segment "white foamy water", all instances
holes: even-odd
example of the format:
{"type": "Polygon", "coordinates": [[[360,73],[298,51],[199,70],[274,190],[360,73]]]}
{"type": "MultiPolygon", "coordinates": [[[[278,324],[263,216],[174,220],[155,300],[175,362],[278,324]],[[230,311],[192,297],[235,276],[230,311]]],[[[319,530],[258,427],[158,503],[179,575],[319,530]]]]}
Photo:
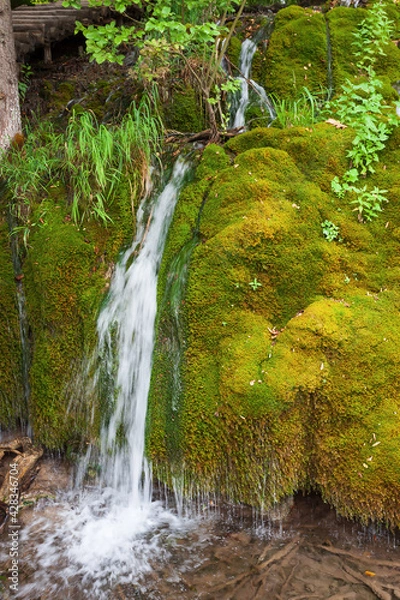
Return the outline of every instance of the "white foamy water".
{"type": "Polygon", "coordinates": [[[236,109],[233,119],[232,128],[238,128],[245,127],[246,122],[245,117],[245,113],[250,101],[250,91],[252,87],[258,96],[258,102],[262,107],[267,109],[272,121],[276,116],[271,102],[266,93],[263,87],[258,84],[250,78],[250,73],[254,55],[257,49],[257,45],[250,39],[245,39],[242,44],[239,62],[239,68],[241,75],[238,79],[240,83],[240,96],[239,103],[236,109]]]}
{"type": "Polygon", "coordinates": [[[103,429],[101,444],[101,468],[103,484],[126,494],[135,507],[148,503],[151,497],[150,468],[144,456],[145,426],[154,342],[154,326],[157,308],[156,298],[157,290],[157,278],[166,236],[188,165],[180,159],[175,165],[171,179],[153,205],[149,219],[141,218],[135,240],[116,268],[112,282],[108,301],[98,320],[99,352],[109,376],[114,378],[116,394],[115,406],[108,423],[103,429]],[[121,430],[126,442],[121,444],[121,430]]]}
{"type": "Polygon", "coordinates": [[[151,498],[151,470],[144,453],[146,416],[152,364],[156,310],[157,277],[168,229],[189,164],[178,158],[169,182],[154,202],[149,217],[143,205],[139,210],[137,234],[131,246],[115,269],[107,303],[99,316],[98,325],[99,344],[98,351],[101,361],[101,372],[114,380],[110,415],[101,435],[100,478],[99,484],[75,496],[71,493],[63,502],[45,507],[42,519],[25,528],[23,538],[29,561],[35,570],[30,582],[21,588],[19,598],[31,598],[39,591],[45,591],[55,598],[75,598],[73,590],[85,591],[85,598],[107,598],[110,587],[116,584],[137,583],[143,574],[151,570],[151,562],[158,561],[165,557],[165,540],[172,530],[178,532],[185,526],[183,521],[151,498]]]}

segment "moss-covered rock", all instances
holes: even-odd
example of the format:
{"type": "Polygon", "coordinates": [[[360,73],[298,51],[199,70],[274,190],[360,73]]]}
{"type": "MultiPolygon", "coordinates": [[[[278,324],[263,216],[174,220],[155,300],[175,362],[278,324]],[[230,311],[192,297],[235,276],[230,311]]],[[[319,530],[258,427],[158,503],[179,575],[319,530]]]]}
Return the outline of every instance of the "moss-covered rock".
{"type": "MultiPolygon", "coordinates": [[[[339,92],[341,87],[347,80],[354,81],[359,74],[356,67],[357,61],[353,44],[355,31],[367,14],[364,8],[352,9],[344,7],[337,7],[327,13],[326,17],[329,28],[330,38],[332,49],[332,71],[334,92],[339,92]]],[[[398,95],[391,85],[400,79],[400,51],[396,43],[390,42],[383,49],[384,54],[377,56],[377,61],[374,67],[378,76],[384,82],[382,93],[387,101],[396,100],[398,95]]],[[[390,17],[398,14],[398,9],[388,3],[385,10],[390,17]]],[[[396,26],[393,30],[393,36],[396,37],[396,26]]]]}
{"type": "Polygon", "coordinates": [[[357,9],[344,7],[336,7],[326,14],[327,23],[329,28],[330,40],[332,51],[332,67],[333,85],[335,92],[339,91],[341,85],[345,83],[347,79],[353,79],[357,74],[357,70],[356,66],[357,60],[355,56],[353,44],[353,35],[359,25],[365,16],[365,10],[360,8],[357,9]]]}
{"type": "Polygon", "coordinates": [[[40,223],[31,230],[28,252],[23,264],[24,284],[27,301],[27,310],[32,339],[32,355],[30,371],[30,392],[29,408],[31,423],[37,442],[51,449],[75,449],[85,436],[96,435],[100,417],[98,404],[90,405],[91,398],[86,395],[84,383],[85,365],[96,341],[96,319],[101,300],[107,287],[113,264],[122,245],[131,239],[133,230],[132,192],[128,182],[121,187],[108,211],[114,222],[106,229],[95,221],[84,222],[80,228],[71,221],[63,187],[53,186],[48,197],[36,207],[32,206],[32,222],[40,223]],[[36,218],[38,214],[44,215],[41,224],[36,218]]]}
{"type": "Polygon", "coordinates": [[[23,386],[22,351],[17,298],[17,287],[14,277],[13,261],[11,254],[9,231],[6,218],[6,198],[2,195],[0,209],[0,328],[1,332],[0,343],[0,429],[12,428],[27,422],[28,418],[24,399],[23,386]]]}
{"type": "Polygon", "coordinates": [[[205,129],[205,120],[204,116],[201,112],[201,104],[193,87],[189,85],[182,85],[173,89],[171,99],[164,108],[164,119],[166,126],[170,129],[185,132],[197,132],[205,129]]]}
{"type": "Polygon", "coordinates": [[[317,93],[328,86],[327,73],[327,61],[328,55],[325,19],[322,14],[311,9],[304,9],[298,6],[293,5],[280,11],[276,16],[274,29],[267,48],[266,59],[266,78],[264,86],[268,93],[272,93],[281,98],[295,98],[305,86],[313,93],[317,93]]]}
{"type": "MultiPolygon", "coordinates": [[[[399,368],[398,341],[400,288],[397,281],[400,228],[397,131],[384,157],[385,165],[374,178],[388,188],[391,201],[381,218],[368,225],[358,224],[351,206],[329,194],[329,178],[346,168],[345,150],[351,142],[351,133],[322,124],[311,129],[255,130],[230,141],[225,148],[232,156],[232,164],[209,166],[217,151],[213,147],[205,155],[201,181],[193,184],[179,202],[177,216],[187,202],[196,210],[204,200],[198,237],[191,250],[186,293],[180,291],[181,349],[181,382],[171,401],[172,384],[164,378],[174,364],[169,353],[173,342],[168,327],[159,334],[150,406],[148,447],[159,474],[168,481],[179,472],[185,489],[214,489],[236,500],[267,508],[279,499],[298,490],[317,489],[342,515],[400,524],[400,466],[398,423],[400,412],[400,387],[395,378],[399,368]],[[339,226],[340,239],[332,243],[324,238],[321,225],[326,218],[339,226]]],[[[173,239],[181,239],[182,219],[178,216],[170,231],[165,270],[169,270],[180,250],[173,239]]],[[[164,303],[159,323],[167,323],[169,314],[164,303]]]]}

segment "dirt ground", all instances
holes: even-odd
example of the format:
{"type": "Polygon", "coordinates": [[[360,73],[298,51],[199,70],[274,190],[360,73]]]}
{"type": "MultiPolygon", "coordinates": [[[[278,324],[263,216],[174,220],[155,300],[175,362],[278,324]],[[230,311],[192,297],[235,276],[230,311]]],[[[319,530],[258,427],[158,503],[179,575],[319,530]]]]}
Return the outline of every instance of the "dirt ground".
{"type": "MultiPolygon", "coordinates": [[[[147,589],[140,598],[152,600],[374,600],[391,600],[400,598],[400,560],[399,533],[393,533],[371,526],[367,528],[340,518],[316,494],[307,497],[297,496],[287,516],[280,522],[267,523],[252,528],[247,521],[221,520],[216,522],[212,531],[198,534],[206,536],[195,560],[193,556],[185,564],[183,557],[185,553],[176,548],[164,569],[159,571],[153,583],[147,582],[147,589]]],[[[112,596],[123,598],[124,591],[121,587],[119,596],[112,596]]],[[[126,589],[126,598],[132,597],[126,589]]]]}

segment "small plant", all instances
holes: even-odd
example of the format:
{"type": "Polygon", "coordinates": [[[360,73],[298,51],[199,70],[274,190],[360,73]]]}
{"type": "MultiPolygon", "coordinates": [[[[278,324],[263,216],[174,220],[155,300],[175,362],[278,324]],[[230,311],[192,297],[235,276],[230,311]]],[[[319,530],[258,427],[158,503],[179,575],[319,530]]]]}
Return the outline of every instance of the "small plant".
{"type": "Polygon", "coordinates": [[[321,223],[322,231],[324,236],[327,241],[331,242],[339,238],[339,227],[329,220],[325,220],[325,221],[321,223]]]}
{"type": "Polygon", "coordinates": [[[47,226],[45,218],[47,210],[46,208],[41,211],[39,218],[34,223],[29,219],[27,219],[24,225],[16,226],[11,231],[10,235],[15,235],[22,234],[22,238],[25,249],[28,249],[29,243],[28,245],[30,234],[33,228],[37,227],[41,228],[47,226]]]}
{"type": "Polygon", "coordinates": [[[398,120],[391,107],[385,104],[380,90],[382,85],[373,68],[378,55],[384,55],[384,45],[390,41],[392,23],[388,18],[381,3],[377,1],[369,10],[354,37],[353,45],[358,62],[357,67],[362,78],[360,82],[349,82],[342,86],[342,93],[330,106],[335,108],[337,116],[341,121],[355,130],[356,134],[348,154],[351,164],[341,181],[336,176],[331,183],[331,188],[339,198],[343,198],[348,194],[352,197],[351,204],[356,204],[359,222],[373,220],[383,209],[383,203],[388,201],[386,197],[387,190],[380,189],[376,186],[370,191],[366,184],[361,187],[357,185],[359,178],[375,172],[374,166],[379,160],[379,154],[383,149],[398,120]]]}
{"type": "Polygon", "coordinates": [[[367,190],[367,186],[363,186],[362,188],[357,188],[353,187],[351,190],[357,194],[357,198],[350,203],[356,205],[355,209],[358,213],[358,218],[360,222],[366,221],[370,221],[378,216],[378,215],[383,209],[382,207],[384,202],[389,202],[385,195],[388,191],[380,189],[376,186],[371,190],[367,190]]]}
{"type": "Polygon", "coordinates": [[[283,128],[298,126],[306,127],[314,124],[322,119],[321,112],[322,106],[327,94],[323,91],[319,94],[312,94],[308,88],[303,87],[302,91],[296,99],[281,99],[273,95],[270,96],[276,116],[275,118],[274,125],[279,125],[283,128]]]}
{"type": "Polygon", "coordinates": [[[249,282],[249,286],[251,287],[253,291],[257,291],[258,288],[262,286],[263,285],[259,282],[258,281],[256,277],[255,277],[253,281],[249,282]]]}
{"type": "Polygon", "coordinates": [[[30,80],[33,73],[32,68],[27,64],[22,64],[20,70],[20,76],[18,84],[18,87],[20,102],[23,103],[25,99],[30,84],[30,80]]]}

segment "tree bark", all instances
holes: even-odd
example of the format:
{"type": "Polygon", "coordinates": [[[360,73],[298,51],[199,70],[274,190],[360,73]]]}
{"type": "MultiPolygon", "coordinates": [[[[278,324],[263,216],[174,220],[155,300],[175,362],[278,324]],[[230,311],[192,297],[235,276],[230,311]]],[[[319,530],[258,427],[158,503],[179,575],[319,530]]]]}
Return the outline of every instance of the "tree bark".
{"type": "Polygon", "coordinates": [[[8,148],[12,140],[17,133],[21,131],[21,122],[18,89],[18,84],[17,67],[13,33],[10,0],[0,0],[0,151],[8,148]]]}

